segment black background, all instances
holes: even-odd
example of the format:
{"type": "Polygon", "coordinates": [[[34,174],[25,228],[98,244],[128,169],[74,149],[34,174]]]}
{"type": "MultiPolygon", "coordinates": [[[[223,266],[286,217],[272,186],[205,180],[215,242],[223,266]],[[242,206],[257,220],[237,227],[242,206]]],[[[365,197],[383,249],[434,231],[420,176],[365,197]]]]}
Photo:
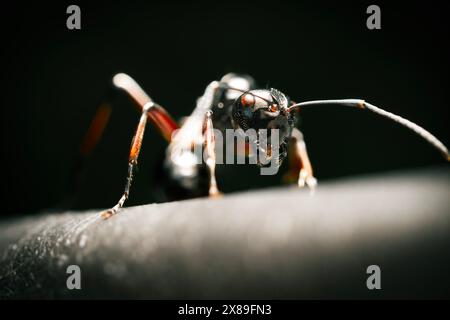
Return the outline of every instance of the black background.
{"type": "MultiPolygon", "coordinates": [[[[188,115],[207,83],[231,71],[251,74],[262,87],[275,87],[298,101],[339,98],[362,98],[422,125],[448,144],[448,70],[449,6],[444,2],[323,2],[194,2],[70,2],[40,3],[20,2],[1,8],[1,50],[2,190],[2,214],[34,212],[54,206],[64,195],[71,168],[77,156],[77,150],[94,113],[114,74],[121,71],[132,75],[153,98],[168,109],[175,118],[188,115]],[[79,4],[82,14],[82,30],[71,31],[66,28],[66,7],[71,4],[79,4]],[[371,3],[381,6],[382,29],[373,31],[366,29],[366,9],[371,3]]],[[[303,111],[301,123],[317,178],[323,180],[344,176],[444,163],[438,153],[409,131],[376,115],[345,108],[322,107],[303,111]]],[[[139,115],[125,96],[118,100],[103,139],[87,164],[86,175],[75,204],[75,208],[110,207],[122,193],[129,146],[139,115]]],[[[154,201],[152,179],[156,164],[167,143],[149,126],[140,160],[140,170],[135,180],[129,204],[139,204],[154,201]]],[[[219,186],[227,192],[280,184],[280,176],[259,176],[256,168],[235,165],[233,174],[218,174],[219,186]]]]}

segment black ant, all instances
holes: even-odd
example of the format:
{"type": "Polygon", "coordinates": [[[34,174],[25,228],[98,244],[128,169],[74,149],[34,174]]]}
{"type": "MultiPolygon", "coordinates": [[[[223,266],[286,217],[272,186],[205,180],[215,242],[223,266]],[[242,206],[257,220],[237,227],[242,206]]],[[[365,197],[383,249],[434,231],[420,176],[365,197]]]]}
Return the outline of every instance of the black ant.
{"type": "MultiPolygon", "coordinates": [[[[148,118],[169,143],[164,164],[166,171],[166,177],[171,183],[172,190],[176,189],[183,192],[185,198],[200,196],[209,196],[214,197],[220,195],[215,176],[216,157],[215,152],[216,145],[213,128],[223,132],[227,129],[238,129],[247,130],[276,129],[278,133],[278,144],[265,146],[256,138],[252,143],[269,158],[276,153],[276,166],[280,166],[290,151],[293,155],[289,171],[295,178],[299,187],[307,186],[313,190],[317,184],[309,158],[301,131],[295,127],[297,115],[301,108],[327,104],[347,106],[371,111],[390,119],[408,128],[423,138],[433,146],[449,161],[448,149],[433,135],[421,127],[399,116],[379,108],[360,99],[320,100],[296,103],[290,100],[286,95],[275,89],[257,89],[253,77],[231,73],[227,74],[219,81],[213,81],[207,87],[203,95],[198,99],[196,107],[190,116],[180,126],[165,109],[151,99],[130,76],[121,73],[114,76],[113,83],[116,87],[125,91],[136,103],[142,112],[137,129],[132,141],[129,157],[128,172],[124,193],[115,206],[101,213],[102,218],[107,218],[117,213],[123,206],[129,195],[133,175],[143,141],[144,132],[148,118]],[[197,155],[193,151],[196,144],[205,148],[204,161],[196,159],[197,155]],[[175,154],[173,150],[184,150],[184,152],[175,154]]],[[[109,105],[102,105],[98,110],[82,146],[82,153],[88,154],[99,139],[109,117],[110,109],[109,105]]],[[[249,156],[248,151],[244,150],[245,156],[249,156]]],[[[264,166],[259,160],[255,163],[264,166]]]]}

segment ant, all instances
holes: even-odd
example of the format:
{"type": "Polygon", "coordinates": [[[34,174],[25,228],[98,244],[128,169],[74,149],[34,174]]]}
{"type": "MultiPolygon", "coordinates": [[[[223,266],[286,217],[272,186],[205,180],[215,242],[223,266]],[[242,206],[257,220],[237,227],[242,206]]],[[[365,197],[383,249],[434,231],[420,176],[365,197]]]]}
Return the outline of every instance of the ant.
{"type": "MultiPolygon", "coordinates": [[[[212,81],[199,99],[193,112],[180,126],[164,108],[150,98],[134,79],[122,72],[113,76],[113,83],[115,87],[124,91],[130,96],[141,110],[141,114],[137,128],[131,144],[128,163],[128,172],[124,192],[115,206],[101,213],[101,217],[108,218],[120,211],[129,195],[134,172],[142,145],[145,128],[148,120],[157,128],[164,139],[169,143],[164,160],[165,178],[168,182],[169,192],[182,194],[184,198],[203,196],[216,197],[220,195],[215,176],[216,157],[215,152],[216,145],[214,131],[219,129],[222,133],[227,129],[237,129],[248,130],[277,129],[279,142],[276,146],[269,145],[265,150],[256,138],[257,150],[264,152],[270,158],[273,154],[277,154],[276,165],[280,166],[289,153],[293,155],[289,165],[289,172],[297,181],[298,187],[308,187],[313,191],[317,184],[309,158],[302,133],[295,125],[301,108],[323,105],[336,105],[354,107],[364,110],[369,110],[408,128],[423,138],[440,152],[446,160],[450,160],[448,149],[433,135],[415,123],[359,99],[319,100],[296,103],[283,93],[275,89],[257,89],[254,79],[250,76],[230,73],[222,77],[220,81],[212,81]],[[192,151],[195,145],[204,146],[204,161],[196,161],[197,155],[192,151]],[[185,150],[185,152],[175,154],[174,150],[185,150]],[[271,150],[274,146],[278,150],[271,150]]],[[[98,109],[81,147],[81,153],[87,155],[97,143],[107,123],[111,111],[109,105],[103,104],[98,109]]],[[[257,160],[258,165],[265,166],[257,160]]],[[[249,156],[245,149],[245,156],[249,156]]]]}

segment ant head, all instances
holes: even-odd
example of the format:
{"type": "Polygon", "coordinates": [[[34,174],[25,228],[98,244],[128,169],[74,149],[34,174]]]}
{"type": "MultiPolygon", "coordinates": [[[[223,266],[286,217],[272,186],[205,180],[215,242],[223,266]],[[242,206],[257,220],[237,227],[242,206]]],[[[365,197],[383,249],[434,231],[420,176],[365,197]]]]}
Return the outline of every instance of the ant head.
{"type": "MultiPolygon", "coordinates": [[[[245,131],[253,129],[257,132],[262,129],[267,130],[267,142],[270,142],[272,132],[271,128],[277,130],[279,138],[278,145],[280,149],[278,153],[280,165],[286,155],[284,149],[291,134],[294,124],[294,115],[288,109],[290,102],[288,97],[274,88],[266,90],[252,90],[242,93],[235,101],[233,105],[232,113],[233,124],[235,129],[241,129],[245,131]]],[[[255,141],[259,146],[260,151],[266,150],[264,145],[259,145],[259,141],[255,141]]]]}

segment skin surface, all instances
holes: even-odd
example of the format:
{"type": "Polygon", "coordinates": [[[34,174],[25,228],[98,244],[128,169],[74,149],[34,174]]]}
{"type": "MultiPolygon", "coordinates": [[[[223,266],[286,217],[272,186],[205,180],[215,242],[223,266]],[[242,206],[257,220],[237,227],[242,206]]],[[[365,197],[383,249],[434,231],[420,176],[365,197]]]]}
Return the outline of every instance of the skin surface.
{"type": "Polygon", "coordinates": [[[4,221],[0,225],[0,296],[4,298],[31,297],[38,298],[432,298],[449,298],[450,268],[449,246],[450,242],[450,172],[447,166],[438,168],[392,173],[322,182],[313,197],[307,190],[282,187],[228,195],[218,199],[198,199],[126,208],[114,217],[104,221],[99,218],[99,211],[55,213],[4,221]],[[67,265],[79,264],[82,274],[82,290],[66,289],[67,265]],[[381,290],[368,290],[366,268],[377,264],[381,269],[381,290]]]}

